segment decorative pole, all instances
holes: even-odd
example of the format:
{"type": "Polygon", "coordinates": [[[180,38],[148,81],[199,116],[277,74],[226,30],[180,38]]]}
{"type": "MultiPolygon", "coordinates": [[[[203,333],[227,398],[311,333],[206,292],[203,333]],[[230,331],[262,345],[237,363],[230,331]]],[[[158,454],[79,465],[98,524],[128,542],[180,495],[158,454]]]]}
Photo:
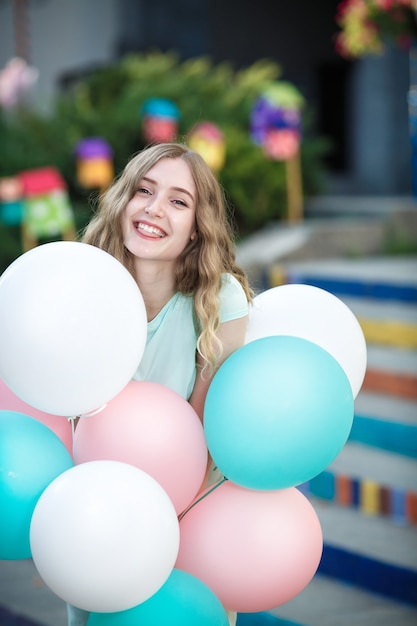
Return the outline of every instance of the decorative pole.
{"type": "Polygon", "coordinates": [[[15,52],[16,56],[25,60],[28,64],[30,61],[30,34],[28,10],[29,0],[13,0],[14,33],[15,45],[15,52]]]}
{"type": "Polygon", "coordinates": [[[261,146],[266,156],[271,159],[278,161],[284,161],[285,167],[287,194],[287,219],[291,224],[303,220],[303,206],[302,177],[300,155],[301,133],[301,109],[304,104],[304,99],[294,86],[285,82],[276,82],[269,85],[255,103],[251,115],[251,135],[254,142],[261,146]]]}
{"type": "Polygon", "coordinates": [[[285,160],[287,189],[288,217],[288,221],[292,223],[302,221],[303,217],[303,204],[302,181],[300,154],[299,148],[297,152],[292,158],[285,160]]]}

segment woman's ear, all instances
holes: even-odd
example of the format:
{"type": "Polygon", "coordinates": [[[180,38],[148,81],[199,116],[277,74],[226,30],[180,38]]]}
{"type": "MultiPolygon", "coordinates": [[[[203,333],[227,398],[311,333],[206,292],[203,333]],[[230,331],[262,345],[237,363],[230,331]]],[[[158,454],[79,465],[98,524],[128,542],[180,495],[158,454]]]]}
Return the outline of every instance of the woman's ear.
{"type": "Polygon", "coordinates": [[[189,240],[194,241],[197,237],[198,232],[196,228],[192,233],[189,240]]]}

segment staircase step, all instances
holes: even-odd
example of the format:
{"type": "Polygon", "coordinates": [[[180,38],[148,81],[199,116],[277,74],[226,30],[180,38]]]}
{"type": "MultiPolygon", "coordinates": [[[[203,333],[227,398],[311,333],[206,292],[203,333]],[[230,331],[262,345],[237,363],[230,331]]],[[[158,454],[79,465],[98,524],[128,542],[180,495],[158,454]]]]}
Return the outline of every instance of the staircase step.
{"type": "Polygon", "coordinates": [[[237,617],[237,626],[304,626],[297,622],[291,621],[274,616],[272,613],[266,612],[262,612],[260,613],[239,613],[237,617]]]}
{"type": "Polygon", "coordinates": [[[382,421],[394,421],[403,425],[412,425],[417,426],[417,402],[403,398],[387,397],[377,393],[361,391],[355,400],[355,414],[372,416],[376,417],[382,421]]]}
{"type": "Polygon", "coordinates": [[[417,401],[404,398],[398,398],[365,391],[361,391],[355,400],[355,414],[349,440],[358,442],[407,456],[411,458],[417,458],[417,401]]]}
{"type": "Polygon", "coordinates": [[[315,498],[310,498],[320,520],[324,538],[324,547],[322,559],[319,568],[319,573],[353,584],[371,592],[380,593],[399,602],[403,602],[417,606],[417,529],[413,527],[396,525],[389,519],[359,515],[357,511],[332,503],[326,503],[315,498]]]}
{"type": "Polygon", "coordinates": [[[403,348],[417,349],[417,302],[379,300],[366,298],[352,298],[341,296],[342,301],[350,308],[358,320],[368,343],[373,344],[379,344],[403,348]]]}
{"type": "Polygon", "coordinates": [[[4,623],[8,625],[7,618],[11,625],[22,626],[66,626],[67,622],[65,603],[48,588],[40,577],[31,559],[21,560],[0,560],[0,624],[4,623]]]}
{"type": "Polygon", "coordinates": [[[339,474],[351,475],[357,478],[366,479],[391,488],[396,488],[409,491],[417,491],[417,460],[404,457],[398,454],[383,451],[363,444],[352,442],[348,442],[330,466],[328,468],[339,474]]]}
{"type": "Polygon", "coordinates": [[[415,400],[417,400],[417,351],[403,348],[372,345],[367,345],[367,367],[364,382],[363,380],[362,390],[397,396],[415,400]]]}
{"type": "Polygon", "coordinates": [[[5,608],[0,606],[0,622],[1,626],[45,626],[39,622],[32,621],[31,619],[22,616],[5,608]]]}
{"type": "MultiPolygon", "coordinates": [[[[63,600],[57,597],[41,580],[31,559],[12,561],[0,561],[0,626],[66,626],[67,622],[66,611],[66,606],[63,600]]],[[[266,612],[254,614],[238,614],[237,626],[302,626],[304,625],[283,619],[266,612]]]]}
{"type": "MultiPolygon", "coordinates": [[[[352,311],[357,318],[363,330],[367,343],[413,349],[417,349],[417,260],[407,261],[400,259],[389,261],[379,261],[387,275],[376,276],[378,290],[369,274],[369,265],[374,265],[369,260],[361,263],[353,261],[316,261],[312,263],[296,263],[270,268],[266,289],[291,282],[310,285],[324,289],[340,298],[352,311]],[[391,263],[398,272],[403,268],[405,272],[398,277],[393,271],[391,263]],[[348,280],[346,276],[354,276],[348,280]]],[[[380,272],[382,268],[378,264],[374,269],[380,272]]]]}
{"type": "Polygon", "coordinates": [[[290,262],[279,266],[281,273],[275,271],[273,266],[269,272],[270,276],[270,287],[274,286],[274,274],[286,276],[285,282],[309,284],[316,286],[341,296],[364,297],[381,300],[397,300],[417,303],[417,257],[392,257],[372,257],[364,259],[328,259],[300,262],[290,262]]]}
{"type": "Polygon", "coordinates": [[[293,599],[287,603],[270,612],[280,618],[311,626],[410,626],[417,623],[417,609],[412,606],[389,599],[378,594],[372,593],[342,581],[335,580],[321,574],[317,574],[305,589],[293,599]]]}
{"type": "Polygon", "coordinates": [[[417,461],[393,453],[382,451],[360,443],[348,442],[333,463],[324,471],[299,487],[306,496],[335,502],[341,505],[353,508],[366,515],[389,517],[396,523],[403,524],[407,523],[417,525],[417,461]]]}
{"type": "Polygon", "coordinates": [[[406,324],[417,325],[417,302],[386,300],[381,300],[370,298],[356,298],[345,296],[341,296],[342,301],[359,317],[375,319],[383,321],[386,320],[394,320],[406,324]]]}

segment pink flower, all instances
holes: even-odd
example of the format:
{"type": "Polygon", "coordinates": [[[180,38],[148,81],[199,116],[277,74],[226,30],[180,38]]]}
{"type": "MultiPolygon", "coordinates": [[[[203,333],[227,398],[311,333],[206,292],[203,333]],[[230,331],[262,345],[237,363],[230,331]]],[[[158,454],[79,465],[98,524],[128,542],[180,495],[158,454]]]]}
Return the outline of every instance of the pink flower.
{"type": "Polygon", "coordinates": [[[38,70],[28,65],[25,60],[18,57],[13,57],[0,72],[0,106],[7,109],[15,107],[21,99],[30,88],[38,80],[38,70]]]}

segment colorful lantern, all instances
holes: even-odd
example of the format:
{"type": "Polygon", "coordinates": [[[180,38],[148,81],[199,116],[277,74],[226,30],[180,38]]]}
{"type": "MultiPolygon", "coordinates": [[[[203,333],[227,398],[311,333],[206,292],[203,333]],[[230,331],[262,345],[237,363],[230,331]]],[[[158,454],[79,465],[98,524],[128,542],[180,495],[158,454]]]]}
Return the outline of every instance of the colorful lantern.
{"type": "Polygon", "coordinates": [[[100,137],[90,137],[79,141],[75,149],[75,153],[77,158],[77,179],[81,186],[88,189],[95,188],[105,188],[111,183],[114,177],[114,170],[112,158],[113,152],[111,147],[106,140],[100,137]]]}
{"type": "Polygon", "coordinates": [[[298,90],[291,84],[284,82],[276,82],[269,85],[255,103],[251,112],[250,127],[250,134],[253,142],[261,146],[266,156],[273,160],[285,162],[288,205],[288,220],[291,222],[300,220],[302,215],[302,181],[300,159],[301,125],[301,110],[304,104],[304,99],[298,90]]]}
{"type": "Polygon", "coordinates": [[[219,172],[224,166],[226,153],[224,135],[216,125],[210,122],[206,121],[200,123],[194,127],[189,136],[188,143],[189,147],[200,154],[209,166],[215,172],[219,172]]]}
{"type": "Polygon", "coordinates": [[[23,220],[23,212],[24,208],[23,201],[23,189],[21,181],[16,175],[12,177],[5,177],[0,179],[0,221],[9,226],[13,226],[20,225],[23,220]]]}
{"type": "Polygon", "coordinates": [[[58,170],[53,167],[44,167],[20,172],[19,179],[22,187],[24,202],[24,248],[29,249],[37,245],[39,240],[53,238],[60,236],[67,240],[75,239],[74,215],[68,197],[66,183],[58,170]]]}
{"type": "Polygon", "coordinates": [[[256,101],[252,110],[250,124],[250,129],[252,140],[261,146],[268,157],[275,160],[285,160],[293,158],[298,154],[301,137],[301,109],[304,102],[302,97],[296,88],[286,82],[278,82],[270,85],[256,101]]]}
{"type": "Polygon", "coordinates": [[[159,98],[152,98],[145,101],[141,108],[143,133],[145,140],[150,143],[161,143],[173,141],[177,136],[180,113],[178,107],[170,100],[159,98]]]}

